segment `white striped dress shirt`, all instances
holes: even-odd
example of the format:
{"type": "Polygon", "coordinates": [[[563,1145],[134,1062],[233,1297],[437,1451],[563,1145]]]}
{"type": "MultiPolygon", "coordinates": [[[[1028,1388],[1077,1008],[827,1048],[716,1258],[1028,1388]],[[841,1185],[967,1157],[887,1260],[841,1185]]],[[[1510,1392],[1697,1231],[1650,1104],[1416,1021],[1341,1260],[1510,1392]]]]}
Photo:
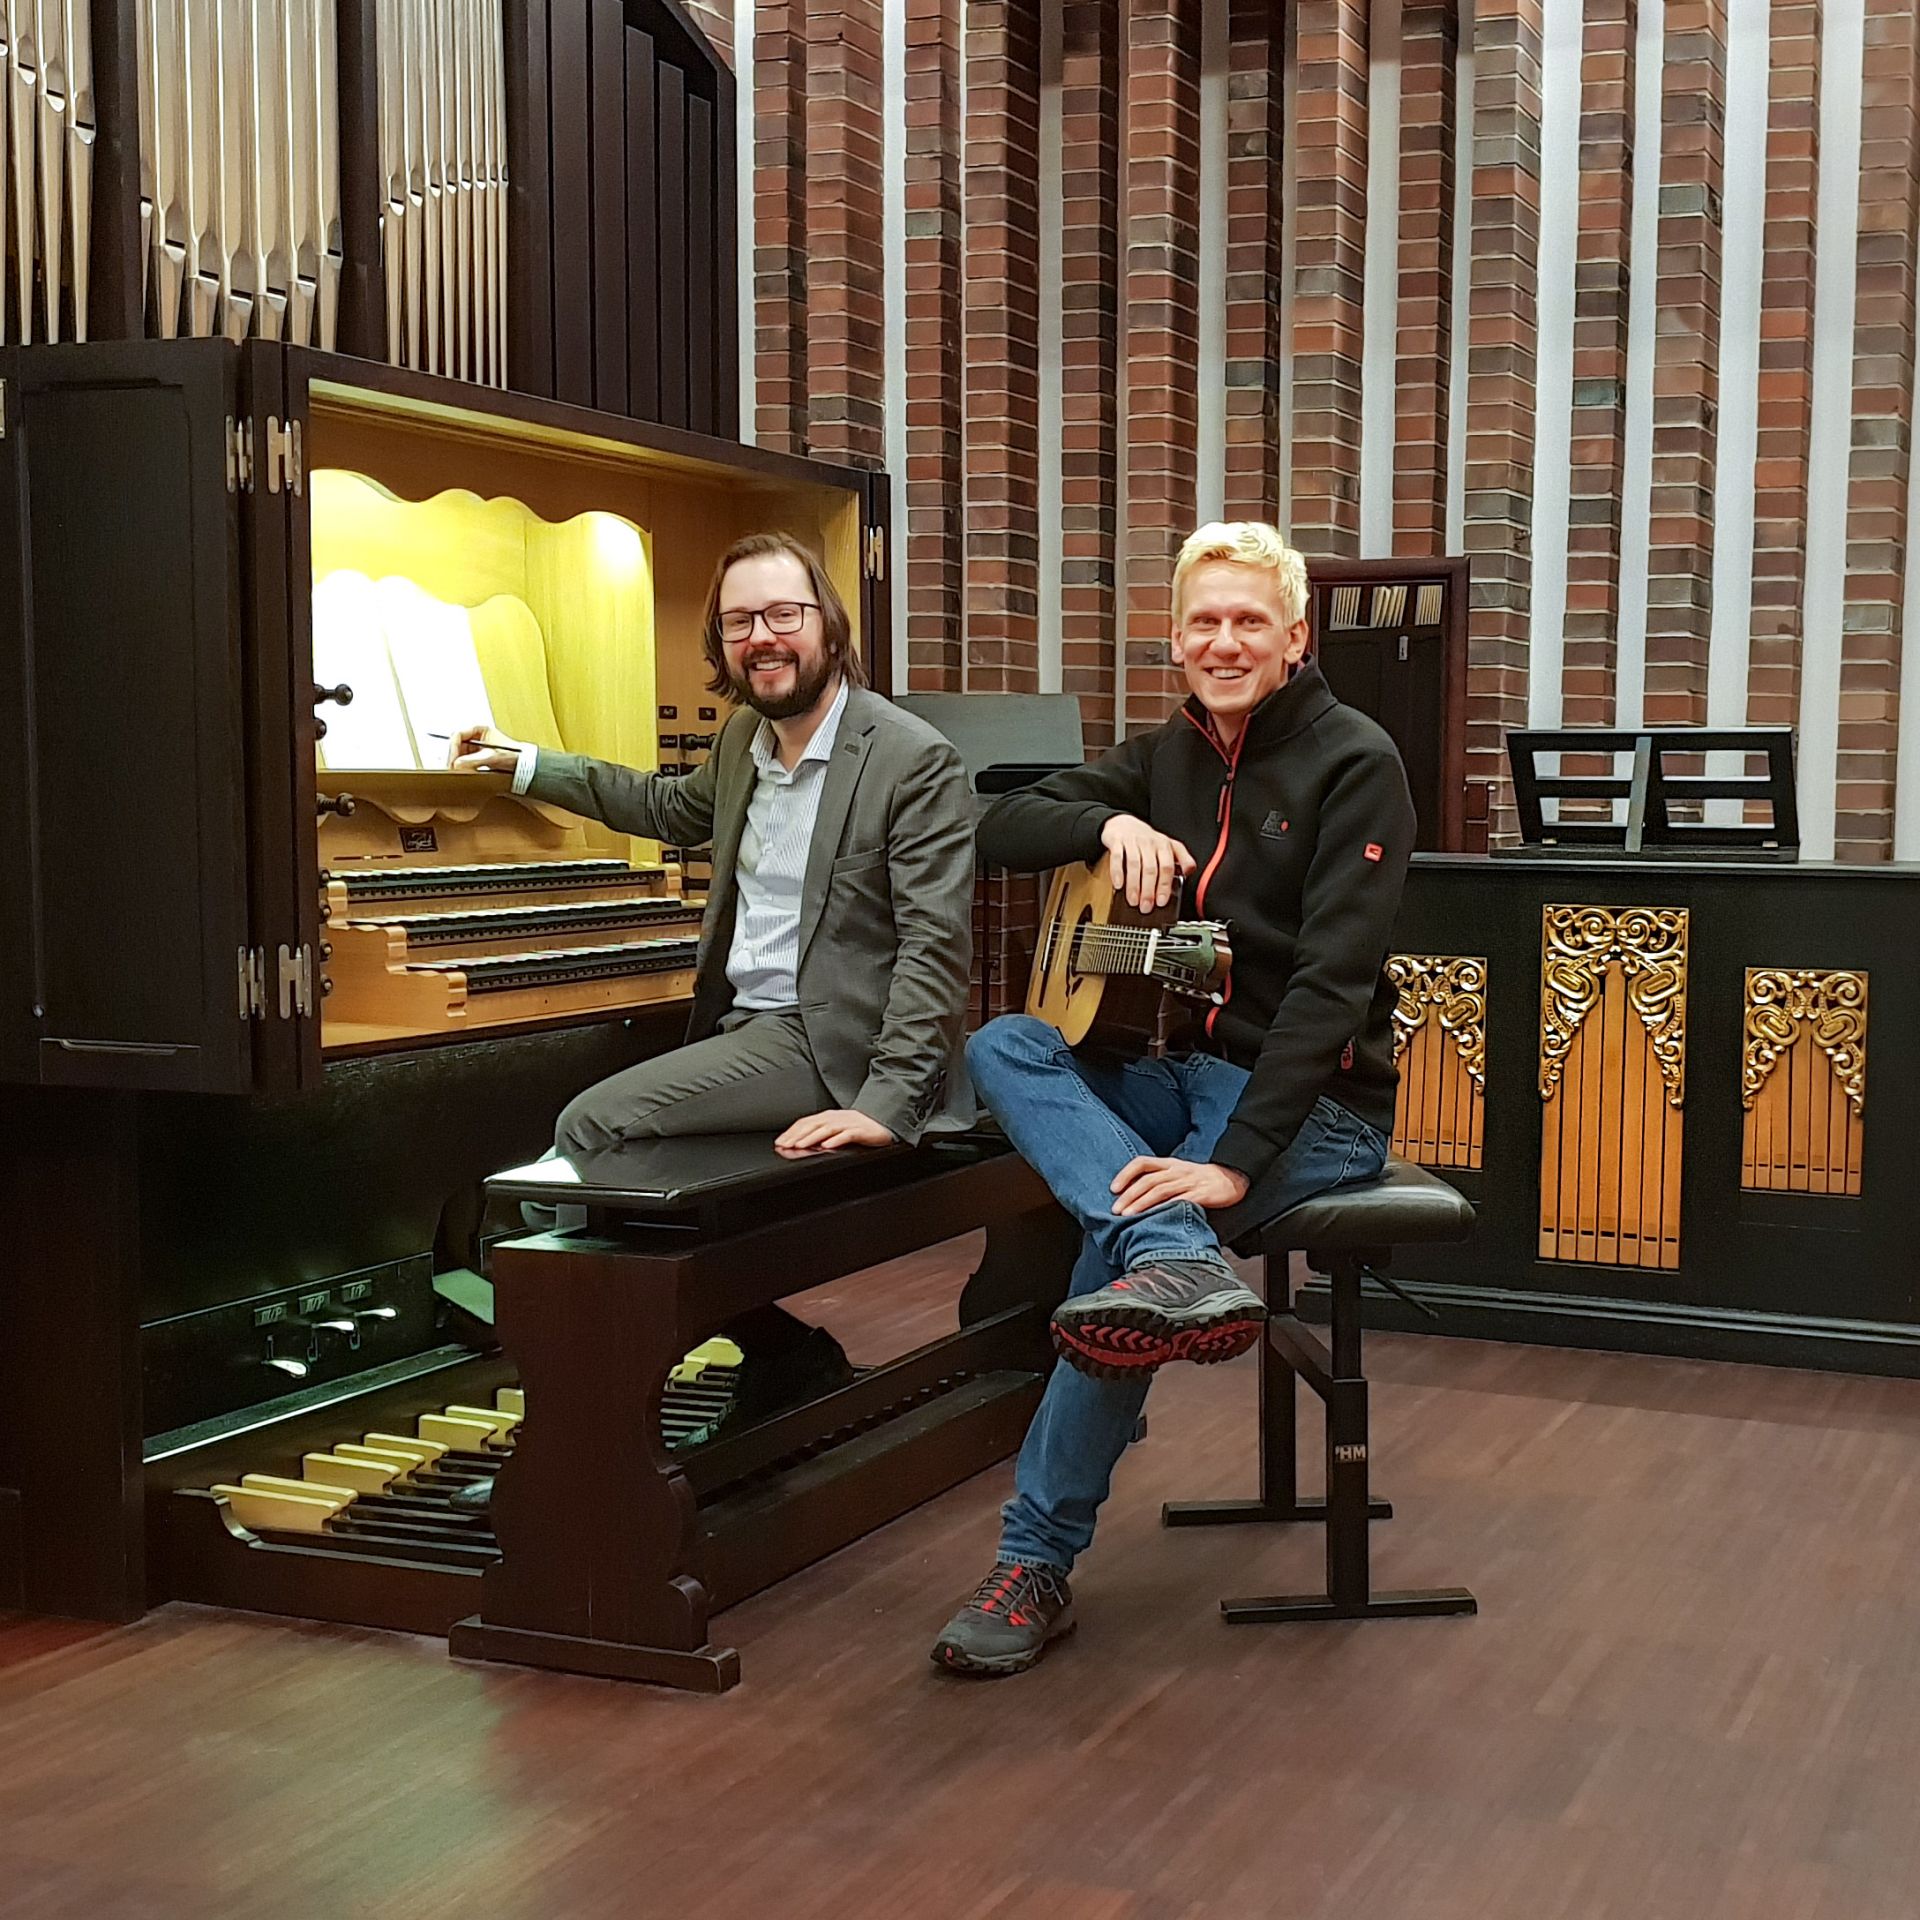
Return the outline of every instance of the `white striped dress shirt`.
{"type": "Polygon", "coordinates": [[[845,681],[793,769],[781,766],[772,725],[763,719],[750,748],[757,775],[735,866],[739,896],[727,970],[736,1009],[755,1011],[796,1007],[801,897],[811,840],[830,759],[847,701],[845,681]]]}

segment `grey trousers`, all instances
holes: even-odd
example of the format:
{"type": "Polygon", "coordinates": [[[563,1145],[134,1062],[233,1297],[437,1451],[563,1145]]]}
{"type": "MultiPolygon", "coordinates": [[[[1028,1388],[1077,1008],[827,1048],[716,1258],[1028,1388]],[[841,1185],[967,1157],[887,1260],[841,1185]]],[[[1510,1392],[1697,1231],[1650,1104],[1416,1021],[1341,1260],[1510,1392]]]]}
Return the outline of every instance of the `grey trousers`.
{"type": "Polygon", "coordinates": [[[558,1153],[605,1151],[630,1140],[700,1133],[779,1132],[799,1118],[837,1105],[815,1068],[798,1011],[730,1014],[716,1034],[616,1074],[581,1093],[560,1115],[554,1136],[558,1153]]]}

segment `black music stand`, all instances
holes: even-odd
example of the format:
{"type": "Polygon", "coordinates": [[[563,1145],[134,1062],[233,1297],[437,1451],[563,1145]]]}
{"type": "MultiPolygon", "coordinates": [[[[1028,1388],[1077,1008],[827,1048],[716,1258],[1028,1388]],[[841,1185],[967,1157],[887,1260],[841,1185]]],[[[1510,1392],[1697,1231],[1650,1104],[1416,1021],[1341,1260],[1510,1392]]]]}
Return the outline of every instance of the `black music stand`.
{"type": "Polygon", "coordinates": [[[1512,730],[1506,739],[1523,847],[1509,851],[1791,861],[1798,859],[1799,840],[1791,728],[1718,729],[1679,727],[1627,729],[1512,730]],[[1717,776],[1671,770],[1669,757],[1698,757],[1717,751],[1766,760],[1764,772],[1717,776]],[[1542,755],[1609,756],[1632,754],[1630,774],[1541,772],[1542,755]],[[1625,819],[1545,819],[1543,800],[1626,800],[1625,819]],[[1708,822],[1703,803],[1714,800],[1740,800],[1744,817],[1756,802],[1769,809],[1769,821],[1708,822]]]}

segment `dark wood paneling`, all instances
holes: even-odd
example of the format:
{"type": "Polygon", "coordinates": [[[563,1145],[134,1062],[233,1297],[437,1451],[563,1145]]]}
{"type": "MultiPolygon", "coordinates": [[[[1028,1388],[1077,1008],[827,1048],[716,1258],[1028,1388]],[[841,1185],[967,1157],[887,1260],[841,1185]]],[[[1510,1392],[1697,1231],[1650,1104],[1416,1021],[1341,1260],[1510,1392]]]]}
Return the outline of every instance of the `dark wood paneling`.
{"type": "Polygon", "coordinates": [[[337,345],[341,351],[383,360],[388,353],[387,289],[383,250],[384,184],[380,176],[378,27],[376,0],[338,0],[340,200],[343,254],[340,283],[337,345]]]}
{"type": "Polygon", "coordinates": [[[228,423],[237,410],[238,353],[228,342],[106,343],[21,356],[18,421],[28,493],[30,795],[42,962],[39,1075],[50,1082],[243,1092],[250,1084],[249,1029],[236,999],[240,950],[248,943],[237,496],[228,490],[228,423]],[[135,811],[121,782],[101,778],[103,767],[130,773],[138,792],[135,811]]]}
{"type": "Polygon", "coordinates": [[[553,278],[547,0],[504,0],[503,30],[505,61],[509,220],[507,282],[509,378],[519,392],[548,397],[554,395],[553,278]]]}
{"type": "Polygon", "coordinates": [[[549,13],[552,293],[555,394],[561,398],[591,406],[594,394],[591,160],[587,7],[572,0],[549,13]]]}
{"type": "Polygon", "coordinates": [[[686,154],[686,82],[680,69],[662,64],[658,69],[657,180],[659,255],[658,298],[660,321],[660,418],[665,425],[689,426],[688,306],[687,302],[689,245],[686,154]]]}
{"type": "Polygon", "coordinates": [[[715,432],[730,439],[740,433],[738,270],[738,193],[736,151],[736,88],[731,75],[722,67],[715,74],[714,136],[715,140],[715,330],[718,346],[716,375],[715,432]]]}
{"type": "MultiPolygon", "coordinates": [[[[716,337],[715,261],[723,238],[715,230],[713,196],[713,113],[711,103],[695,94],[687,99],[687,268],[688,426],[705,434],[720,430],[716,421],[717,364],[726,348],[716,337]]],[[[730,420],[724,429],[730,436],[736,429],[730,420]]]]}
{"type": "Polygon", "coordinates": [[[628,340],[629,404],[636,418],[658,418],[660,389],[658,288],[657,284],[658,214],[654,182],[657,136],[655,51],[652,36],[629,28],[625,41],[626,83],[627,254],[632,278],[627,316],[628,340]]]}
{"type": "Polygon", "coordinates": [[[30,766],[28,713],[32,658],[26,640],[31,631],[28,564],[29,548],[23,436],[14,430],[20,417],[19,355],[0,350],[0,421],[9,429],[0,443],[0,631],[19,636],[21,643],[0,653],[0,766],[19,771],[14,778],[0,779],[0,1082],[18,1084],[37,1078],[37,984],[41,974],[28,779],[21,777],[30,766]]]}
{"type": "Polygon", "coordinates": [[[87,335],[94,339],[138,338],[144,329],[144,263],[140,241],[140,167],[136,22],[139,0],[92,0],[93,85],[96,134],[94,143],[87,335]]]}
{"type": "Polygon", "coordinates": [[[896,561],[892,540],[890,480],[885,474],[870,474],[865,481],[865,527],[878,535],[885,571],[879,579],[874,578],[862,555],[861,601],[865,659],[870,683],[877,692],[890,695],[893,689],[891,570],[896,561]]]}
{"type": "Polygon", "coordinates": [[[9,1268],[0,1283],[0,1430],[10,1436],[0,1455],[18,1497],[13,1566],[0,1565],[0,1592],[12,1590],[30,1611],[105,1619],[131,1618],[144,1608],[137,1290],[138,1166],[132,1096],[61,1091],[9,1092],[0,1115],[0,1208],[9,1222],[9,1268]]]}
{"type": "Polygon", "coordinates": [[[627,135],[625,34],[621,0],[590,0],[590,128],[592,199],[595,406],[616,413],[629,412],[627,317],[629,298],[626,143],[627,135]]]}

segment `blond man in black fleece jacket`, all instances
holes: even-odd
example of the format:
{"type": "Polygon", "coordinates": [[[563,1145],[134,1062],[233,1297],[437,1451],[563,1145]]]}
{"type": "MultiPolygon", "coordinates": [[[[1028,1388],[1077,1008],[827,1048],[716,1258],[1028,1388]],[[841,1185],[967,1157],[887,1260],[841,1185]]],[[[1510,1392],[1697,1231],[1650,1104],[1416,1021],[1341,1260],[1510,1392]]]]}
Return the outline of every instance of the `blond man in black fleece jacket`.
{"type": "Polygon", "coordinates": [[[1088,1543],[1114,1467],[1134,1430],[1153,1370],[1172,1360],[1221,1361],[1258,1340],[1266,1309],[1225,1260],[1220,1241],[1319,1192],[1376,1178],[1384,1161],[1397,1084],[1390,1019],[1395,993],[1383,970],[1414,835],[1415,814],[1397,750],[1379,725],[1335,699],[1307,653],[1306,564],[1273,527],[1247,522],[1206,525],[1188,539],[1175,564],[1172,650],[1191,695],[1169,721],[1086,765],[1000,799],[979,824],[984,858],[1019,871],[1101,859],[1135,905],[1163,904],[1179,890],[1185,914],[1230,922],[1234,965],[1223,1003],[1191,1017],[1162,1058],[1123,1059],[1070,1050],[1053,1028],[1023,1015],[996,1019],[972,1038],[967,1053],[977,1093],[1084,1230],[1083,1252],[1053,1330],[1061,1355],[1021,1455],[995,1568],[935,1644],[935,1663],[961,1672],[1020,1672],[1074,1623],[1067,1574],[1088,1543]]]}

